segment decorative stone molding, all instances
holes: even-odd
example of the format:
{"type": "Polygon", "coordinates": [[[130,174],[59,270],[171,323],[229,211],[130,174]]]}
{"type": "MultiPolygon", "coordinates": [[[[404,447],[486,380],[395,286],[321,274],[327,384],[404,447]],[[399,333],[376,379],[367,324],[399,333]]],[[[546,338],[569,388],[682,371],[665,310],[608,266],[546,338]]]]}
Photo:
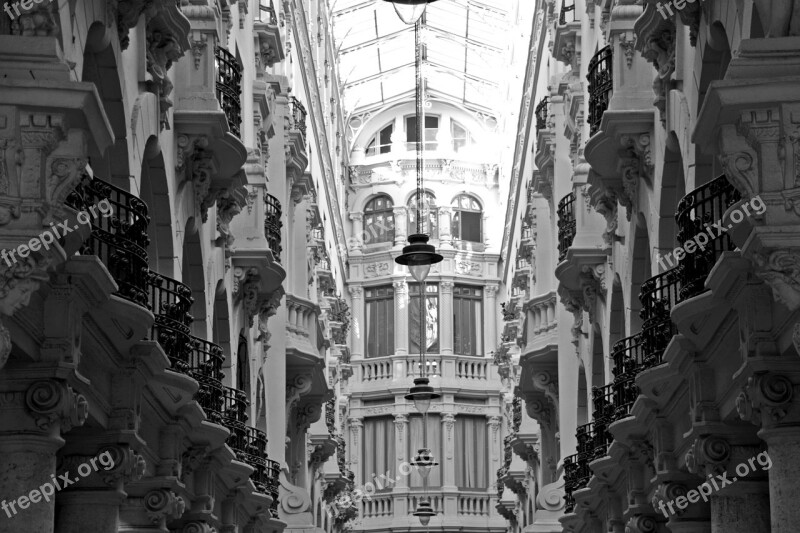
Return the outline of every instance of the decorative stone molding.
{"type": "Polygon", "coordinates": [[[110,469],[98,471],[102,474],[103,481],[110,486],[115,487],[121,483],[136,481],[140,480],[145,473],[146,469],[146,462],[144,457],[133,451],[129,446],[121,444],[106,445],[98,451],[98,457],[107,454],[111,457],[113,466],[110,469]]]}
{"type": "Polygon", "coordinates": [[[562,304],[568,312],[572,313],[574,317],[574,322],[571,330],[573,337],[573,344],[577,346],[583,333],[583,313],[584,309],[583,296],[574,293],[563,286],[559,286],[558,293],[562,304]]]}
{"type": "Polygon", "coordinates": [[[629,519],[625,526],[625,533],[656,533],[659,529],[658,523],[653,515],[636,515],[629,519]]]}
{"type": "Polygon", "coordinates": [[[182,528],[181,533],[217,533],[217,529],[211,526],[204,521],[196,521],[187,522],[182,528]]]}
{"type": "Polygon", "coordinates": [[[544,396],[534,399],[526,399],[525,404],[527,413],[531,418],[536,420],[543,426],[549,429],[552,429],[553,415],[553,409],[546,398],[544,396]]]}
{"type": "Polygon", "coordinates": [[[33,383],[27,390],[25,396],[25,405],[33,417],[38,428],[42,430],[48,430],[55,422],[60,422],[59,428],[61,432],[66,432],[73,428],[82,426],[88,416],[88,402],[84,396],[74,392],[72,388],[62,382],[54,380],[44,380],[33,383]]]}
{"type": "Polygon", "coordinates": [[[292,515],[306,512],[311,506],[311,500],[307,491],[303,488],[289,483],[285,476],[281,474],[280,493],[279,501],[280,503],[280,510],[287,515],[292,515]]]}
{"type": "Polygon", "coordinates": [[[731,447],[726,439],[716,436],[703,436],[696,438],[686,455],[685,460],[687,471],[705,478],[709,474],[721,474],[726,470],[731,458],[731,447]]]}
{"type": "Polygon", "coordinates": [[[148,492],[144,498],[144,505],[148,517],[154,525],[158,525],[164,527],[167,520],[178,519],[182,516],[186,508],[186,505],[182,497],[176,495],[172,490],[164,489],[156,489],[148,492]]]}
{"type": "Polygon", "coordinates": [[[559,404],[558,385],[557,377],[554,377],[549,371],[541,371],[535,373],[531,381],[533,386],[537,389],[541,390],[556,408],[559,404]]]}
{"type": "Polygon", "coordinates": [[[392,272],[392,267],[388,261],[381,262],[371,263],[364,265],[363,270],[365,278],[372,278],[387,275],[392,272]]]}
{"type": "Polygon", "coordinates": [[[667,95],[672,86],[672,76],[675,70],[676,58],[676,27],[673,19],[664,20],[662,16],[658,14],[655,6],[651,4],[646,7],[640,19],[636,24],[635,29],[638,37],[636,47],[641,52],[643,57],[654,66],[657,72],[653,84],[653,90],[656,97],[654,104],[659,111],[662,124],[666,121],[666,107],[667,95]]]}
{"type": "Polygon", "coordinates": [[[788,413],[794,398],[794,386],[788,377],[770,372],[756,372],[753,376],[749,376],[747,384],[737,398],[736,403],[737,411],[741,419],[762,427],[770,427],[780,422],[788,413]]]}
{"type": "Polygon", "coordinates": [[[800,248],[786,250],[775,250],[767,252],[757,252],[753,254],[753,260],[757,266],[755,274],[771,288],[773,296],[776,301],[784,304],[791,312],[800,308],[800,248]]]}
{"type": "MultiPolygon", "coordinates": [[[[686,497],[688,491],[687,487],[683,483],[671,482],[665,482],[658,485],[651,500],[651,504],[655,510],[664,506],[668,502],[676,500],[679,497],[686,497]]],[[[675,514],[678,516],[685,514],[686,510],[676,506],[675,514]]]]}
{"type": "Polygon", "coordinates": [[[564,481],[562,480],[542,486],[537,495],[536,496],[536,509],[555,512],[564,508],[565,502],[564,481]]]}
{"type": "Polygon", "coordinates": [[[502,425],[502,418],[498,416],[489,416],[487,422],[487,423],[490,428],[492,432],[492,438],[496,439],[500,428],[502,425]]]}
{"type": "Polygon", "coordinates": [[[247,318],[252,328],[254,317],[259,312],[259,294],[261,283],[259,273],[257,268],[251,268],[247,269],[241,268],[234,268],[234,282],[233,291],[236,298],[241,300],[247,318]]]}

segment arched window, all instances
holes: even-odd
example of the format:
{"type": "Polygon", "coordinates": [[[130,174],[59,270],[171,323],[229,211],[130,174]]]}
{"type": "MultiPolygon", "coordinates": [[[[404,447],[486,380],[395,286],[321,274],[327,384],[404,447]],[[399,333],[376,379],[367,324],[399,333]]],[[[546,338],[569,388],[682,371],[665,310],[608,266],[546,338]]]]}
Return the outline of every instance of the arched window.
{"type": "MultiPolygon", "coordinates": [[[[422,233],[429,235],[431,239],[438,239],[438,211],[435,198],[433,194],[427,191],[423,193],[422,204],[422,233]]],[[[416,192],[410,199],[408,203],[408,223],[409,233],[416,233],[417,213],[418,209],[416,192]]]]}
{"type": "Polygon", "coordinates": [[[469,149],[473,143],[470,132],[460,123],[452,119],[451,124],[451,134],[453,146],[453,151],[457,153],[463,150],[469,149]]]}
{"type": "Polygon", "coordinates": [[[479,243],[483,242],[482,235],[482,209],[477,200],[470,196],[466,195],[458,195],[452,203],[453,211],[452,226],[451,231],[454,239],[479,243]]]}
{"type": "Polygon", "coordinates": [[[385,242],[394,243],[394,222],[393,203],[391,198],[386,195],[381,195],[374,198],[367,203],[364,213],[364,230],[367,236],[365,239],[365,244],[383,243],[385,242]]]}
{"type": "Polygon", "coordinates": [[[392,141],[391,137],[394,131],[394,124],[390,123],[380,130],[370,141],[366,149],[365,156],[373,156],[379,154],[391,153],[392,141]]]}

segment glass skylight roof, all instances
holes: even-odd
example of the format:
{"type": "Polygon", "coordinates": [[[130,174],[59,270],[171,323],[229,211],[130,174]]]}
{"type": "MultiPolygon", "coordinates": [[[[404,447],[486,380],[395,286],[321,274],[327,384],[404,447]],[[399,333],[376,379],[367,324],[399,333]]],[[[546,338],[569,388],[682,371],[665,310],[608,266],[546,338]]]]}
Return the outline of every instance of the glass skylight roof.
{"type": "MultiPolygon", "coordinates": [[[[491,114],[503,105],[501,94],[514,25],[511,11],[518,0],[492,0],[491,4],[476,0],[439,0],[427,6],[424,41],[427,45],[427,59],[424,66],[429,96],[465,105],[474,110],[491,114]]],[[[374,110],[393,103],[413,98],[415,85],[414,64],[415,55],[414,26],[404,24],[396,14],[393,4],[382,0],[332,0],[334,33],[339,51],[339,70],[344,90],[344,104],[347,111],[374,110]]]]}

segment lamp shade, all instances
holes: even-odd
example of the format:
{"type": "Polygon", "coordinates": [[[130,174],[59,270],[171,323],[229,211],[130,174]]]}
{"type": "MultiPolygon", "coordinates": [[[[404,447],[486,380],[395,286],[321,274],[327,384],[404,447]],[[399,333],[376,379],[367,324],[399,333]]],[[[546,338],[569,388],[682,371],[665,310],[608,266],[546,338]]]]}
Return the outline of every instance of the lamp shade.
{"type": "Polygon", "coordinates": [[[420,448],[415,457],[411,460],[411,465],[417,468],[422,477],[427,478],[432,468],[440,464],[435,459],[430,449],[424,448],[420,448]]]}
{"type": "Polygon", "coordinates": [[[405,399],[408,400],[413,401],[417,410],[423,414],[427,413],[430,406],[431,400],[440,398],[442,395],[437,394],[429,384],[428,378],[422,377],[414,379],[414,385],[410,390],[409,394],[405,395],[405,399]]]}
{"type": "Polygon", "coordinates": [[[394,4],[407,5],[419,5],[431,3],[437,0],[383,0],[394,4]]]}
{"type": "Polygon", "coordinates": [[[426,526],[429,524],[431,517],[435,516],[436,512],[432,508],[430,501],[426,498],[420,500],[418,504],[417,509],[412,514],[419,518],[421,525],[426,526]]]}
{"type": "Polygon", "coordinates": [[[422,234],[413,234],[408,237],[409,244],[403,248],[403,253],[394,260],[398,264],[408,266],[411,271],[412,276],[419,282],[423,281],[430,269],[430,265],[438,263],[443,260],[443,256],[437,253],[435,247],[427,243],[429,239],[428,235],[422,234]],[[423,278],[417,280],[417,275],[423,278]],[[427,271],[423,268],[427,266],[427,271]]]}

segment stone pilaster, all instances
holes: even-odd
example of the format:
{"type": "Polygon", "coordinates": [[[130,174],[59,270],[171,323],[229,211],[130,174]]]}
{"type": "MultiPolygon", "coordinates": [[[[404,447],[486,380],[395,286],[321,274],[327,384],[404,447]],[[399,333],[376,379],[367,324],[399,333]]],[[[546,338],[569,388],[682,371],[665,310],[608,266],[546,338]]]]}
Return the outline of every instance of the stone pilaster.
{"type": "Polygon", "coordinates": [[[349,215],[353,225],[352,237],[348,241],[348,248],[350,252],[361,252],[364,242],[363,213],[359,212],[351,213],[349,215]]]}
{"type": "Polygon", "coordinates": [[[351,286],[348,287],[351,297],[351,306],[353,325],[350,329],[351,335],[351,347],[353,359],[359,359],[363,357],[364,353],[364,338],[366,325],[364,321],[364,297],[363,288],[359,286],[351,286]]]}
{"type": "Polygon", "coordinates": [[[444,355],[449,355],[453,354],[453,290],[454,284],[452,280],[442,280],[439,285],[440,291],[440,352],[444,355]]]}
{"type": "Polygon", "coordinates": [[[437,459],[441,466],[442,472],[442,486],[444,491],[452,490],[453,491],[457,490],[455,483],[454,457],[455,445],[455,415],[451,413],[441,413],[441,422],[442,426],[441,431],[443,457],[437,459]]]}
{"type": "Polygon", "coordinates": [[[394,288],[395,322],[394,326],[395,334],[395,355],[407,355],[409,348],[409,311],[408,307],[409,303],[408,284],[403,280],[393,282],[394,288]]]}
{"type": "Polygon", "coordinates": [[[452,236],[451,221],[452,209],[449,207],[438,207],[439,227],[439,233],[440,247],[444,249],[452,249],[452,236]]]}
{"type": "Polygon", "coordinates": [[[395,467],[397,482],[394,486],[396,490],[408,490],[408,476],[403,475],[399,470],[400,465],[409,462],[413,457],[415,450],[411,448],[411,457],[406,457],[407,444],[409,436],[408,432],[409,424],[408,417],[404,414],[397,414],[394,416],[395,430],[395,445],[397,460],[395,467]]]}
{"type": "Polygon", "coordinates": [[[416,232],[416,228],[408,228],[408,209],[403,206],[393,208],[395,230],[394,241],[395,246],[404,246],[406,243],[407,237],[410,232],[416,232]]]}
{"type": "Polygon", "coordinates": [[[498,309],[496,299],[498,286],[493,284],[491,285],[486,285],[484,289],[484,315],[485,319],[484,348],[484,354],[488,354],[496,348],[497,336],[497,311],[498,309]]]}

